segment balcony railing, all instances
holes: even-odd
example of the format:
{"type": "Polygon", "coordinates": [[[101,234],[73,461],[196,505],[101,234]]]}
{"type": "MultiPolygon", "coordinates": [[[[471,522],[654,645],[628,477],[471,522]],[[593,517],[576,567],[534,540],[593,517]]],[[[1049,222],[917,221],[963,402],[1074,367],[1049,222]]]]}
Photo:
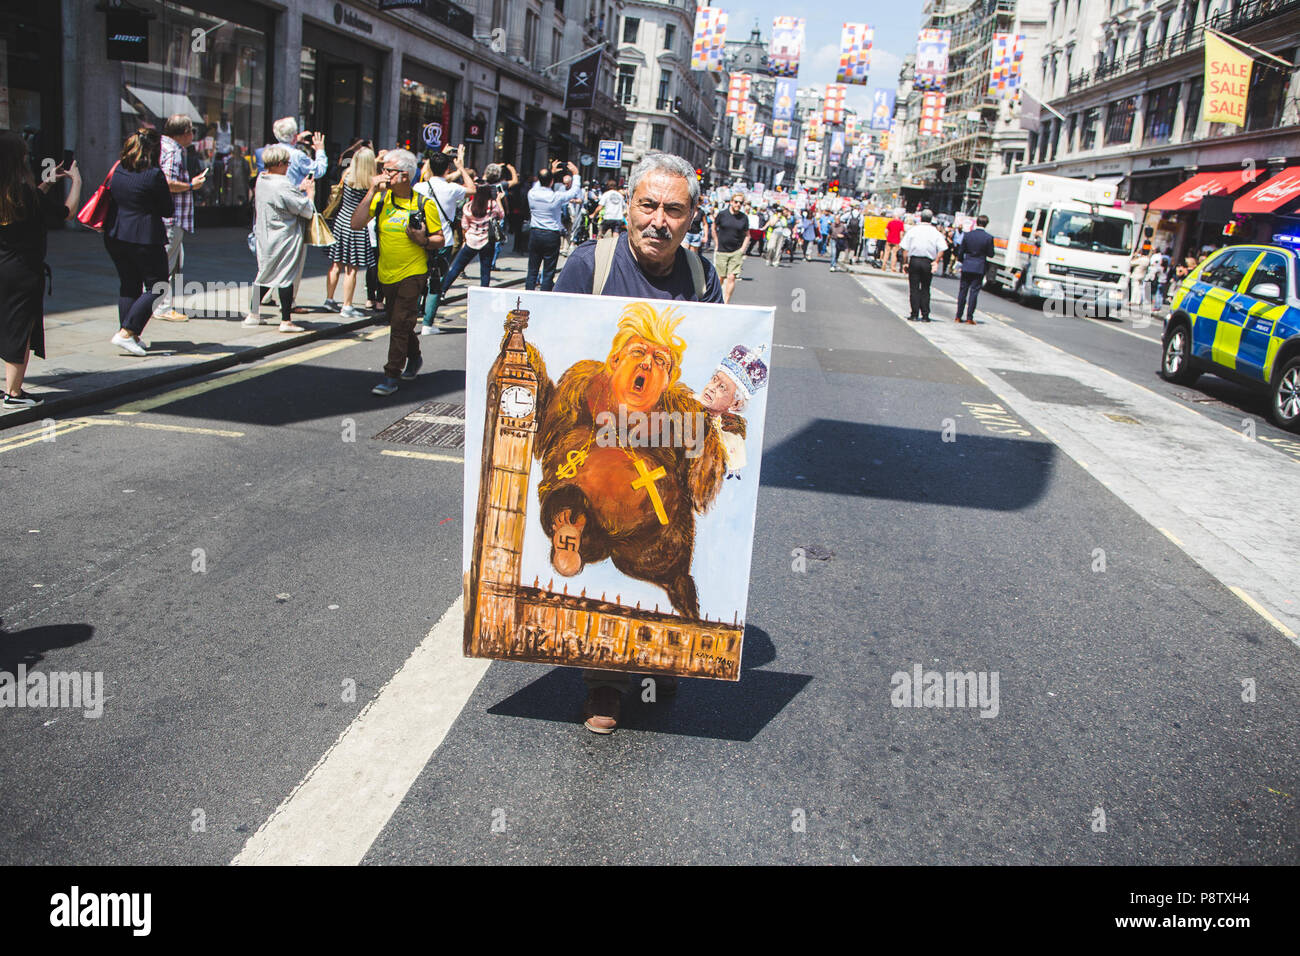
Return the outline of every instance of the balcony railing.
{"type": "Polygon", "coordinates": [[[1067,92],[1071,92],[1091,86],[1108,79],[1147,67],[1198,48],[1203,44],[1204,28],[1225,32],[1244,28],[1264,22],[1281,14],[1300,10],[1300,0],[1253,0],[1243,4],[1233,13],[1217,13],[1206,21],[1173,34],[1163,42],[1114,60],[1069,78],[1067,92]]]}

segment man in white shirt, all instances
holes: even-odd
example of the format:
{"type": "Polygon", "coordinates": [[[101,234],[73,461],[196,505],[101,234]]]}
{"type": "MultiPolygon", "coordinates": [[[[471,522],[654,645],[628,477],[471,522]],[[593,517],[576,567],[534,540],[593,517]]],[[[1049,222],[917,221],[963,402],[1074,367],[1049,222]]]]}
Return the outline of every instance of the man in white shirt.
{"type": "Polygon", "coordinates": [[[573,184],[569,189],[556,189],[563,174],[563,168],[559,160],[554,160],[550,167],[539,171],[537,181],[527,195],[530,222],[528,267],[524,289],[531,291],[540,285],[541,291],[553,290],[562,232],[562,210],[572,198],[581,195],[581,181],[578,168],[571,162],[567,164],[573,184]]]}
{"type": "Polygon", "coordinates": [[[910,313],[907,320],[930,322],[930,291],[933,264],[947,247],[946,239],[932,223],[933,211],[926,209],[920,213],[921,222],[906,230],[899,249],[904,254],[909,283],[910,313]]]}
{"type": "Polygon", "coordinates": [[[601,211],[601,235],[612,233],[616,234],[622,230],[626,213],[626,203],[623,194],[618,190],[616,181],[612,178],[607,181],[607,190],[600,198],[599,203],[601,211]]]}
{"type": "MultiPolygon", "coordinates": [[[[454,155],[449,152],[449,146],[439,153],[435,153],[425,161],[428,178],[413,186],[413,191],[433,201],[438,209],[445,244],[435,253],[448,263],[455,249],[453,223],[457,220],[459,208],[467,194],[466,186],[449,181],[448,175],[465,180],[464,144],[458,146],[454,155]],[[448,174],[448,170],[454,164],[456,172],[448,174]]],[[[421,335],[432,335],[443,332],[434,323],[444,269],[431,267],[424,302],[421,335]]]]}

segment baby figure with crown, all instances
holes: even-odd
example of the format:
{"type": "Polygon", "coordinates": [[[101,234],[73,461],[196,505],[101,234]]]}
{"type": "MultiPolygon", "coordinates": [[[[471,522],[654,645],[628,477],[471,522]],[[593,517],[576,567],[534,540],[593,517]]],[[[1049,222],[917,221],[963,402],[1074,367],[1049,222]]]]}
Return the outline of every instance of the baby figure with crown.
{"type": "Polygon", "coordinates": [[[761,356],[766,346],[754,350],[742,344],[736,346],[721,361],[709,381],[695,397],[710,415],[711,427],[717,432],[725,453],[727,469],[726,478],[740,478],[739,472],[746,464],[744,445],[746,424],[742,414],[749,400],[767,384],[768,369],[761,356]]]}

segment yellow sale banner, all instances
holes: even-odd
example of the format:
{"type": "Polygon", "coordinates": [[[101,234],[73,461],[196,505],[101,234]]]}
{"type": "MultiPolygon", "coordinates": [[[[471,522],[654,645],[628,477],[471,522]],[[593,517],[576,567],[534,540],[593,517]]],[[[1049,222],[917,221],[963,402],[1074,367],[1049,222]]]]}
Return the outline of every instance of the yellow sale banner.
{"type": "Polygon", "coordinates": [[[1253,62],[1252,58],[1207,30],[1205,36],[1205,65],[1203,118],[1208,122],[1222,122],[1245,126],[1247,101],[1253,62]]]}

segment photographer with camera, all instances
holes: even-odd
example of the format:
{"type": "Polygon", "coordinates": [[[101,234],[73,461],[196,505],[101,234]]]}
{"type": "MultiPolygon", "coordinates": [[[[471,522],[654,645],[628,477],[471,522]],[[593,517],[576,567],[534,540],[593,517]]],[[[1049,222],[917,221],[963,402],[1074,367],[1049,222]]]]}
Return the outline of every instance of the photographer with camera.
{"type": "Polygon", "coordinates": [[[527,197],[531,222],[529,241],[529,257],[525,288],[530,291],[538,287],[540,270],[540,287],[542,291],[551,291],[554,285],[556,268],[560,250],[560,240],[563,230],[561,219],[562,211],[570,200],[581,195],[581,180],[577,166],[570,161],[567,166],[573,178],[573,186],[560,191],[554,188],[565,167],[558,159],[551,161],[550,166],[539,171],[537,182],[529,192],[527,197]]]}
{"type": "Polygon", "coordinates": [[[393,394],[399,386],[398,379],[413,380],[423,364],[416,327],[419,316],[419,302],[429,271],[428,252],[444,246],[443,226],[436,203],[412,190],[418,167],[416,157],[408,150],[391,150],[386,153],[366,194],[353,212],[350,225],[355,230],[364,229],[371,218],[376,218],[379,240],[378,277],[384,291],[390,332],[388,360],[384,368],[384,379],[372,389],[374,394],[384,396],[393,394]]]}

